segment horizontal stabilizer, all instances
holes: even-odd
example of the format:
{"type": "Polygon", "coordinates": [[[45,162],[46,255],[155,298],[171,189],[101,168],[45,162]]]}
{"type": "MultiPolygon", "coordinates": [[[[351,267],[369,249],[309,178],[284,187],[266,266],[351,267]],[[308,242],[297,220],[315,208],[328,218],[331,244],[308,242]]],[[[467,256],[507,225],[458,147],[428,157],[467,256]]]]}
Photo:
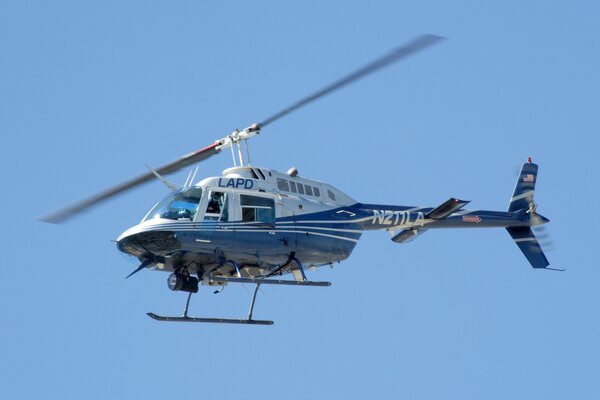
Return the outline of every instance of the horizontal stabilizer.
{"type": "Polygon", "coordinates": [[[451,198],[427,213],[424,217],[429,219],[438,220],[444,219],[446,218],[463,207],[471,201],[466,201],[455,198],[451,198]]]}
{"type": "Polygon", "coordinates": [[[506,229],[532,266],[534,268],[546,268],[549,264],[549,263],[539,243],[532,232],[531,228],[527,227],[510,227],[506,229]]]}

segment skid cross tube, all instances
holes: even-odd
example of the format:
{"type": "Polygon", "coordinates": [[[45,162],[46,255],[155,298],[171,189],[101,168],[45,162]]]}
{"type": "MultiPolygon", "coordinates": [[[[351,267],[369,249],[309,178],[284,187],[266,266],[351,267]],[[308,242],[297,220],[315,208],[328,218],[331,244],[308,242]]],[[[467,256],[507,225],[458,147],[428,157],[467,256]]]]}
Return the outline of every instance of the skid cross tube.
{"type": "Polygon", "coordinates": [[[283,264],[274,268],[265,275],[262,277],[266,278],[278,274],[290,265],[295,257],[295,252],[291,252],[289,256],[287,261],[283,264]]]}
{"type": "Polygon", "coordinates": [[[308,281],[307,280],[304,270],[304,269],[301,263],[297,258],[293,257],[292,256],[291,261],[295,262],[298,267],[298,268],[300,271],[303,283],[304,282],[308,281]]]}
{"type": "Polygon", "coordinates": [[[239,279],[240,277],[241,279],[241,273],[238,265],[235,261],[231,260],[226,260],[223,265],[230,264],[235,268],[236,273],[239,279]]]}

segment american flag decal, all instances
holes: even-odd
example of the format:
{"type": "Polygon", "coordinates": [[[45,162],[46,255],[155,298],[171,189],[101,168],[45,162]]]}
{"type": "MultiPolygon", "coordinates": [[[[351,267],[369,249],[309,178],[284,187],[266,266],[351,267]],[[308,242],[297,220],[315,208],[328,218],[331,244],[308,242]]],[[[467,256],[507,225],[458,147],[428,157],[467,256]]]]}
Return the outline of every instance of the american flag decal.
{"type": "Polygon", "coordinates": [[[534,182],[535,176],[531,174],[528,174],[523,176],[523,182],[534,182]]]}

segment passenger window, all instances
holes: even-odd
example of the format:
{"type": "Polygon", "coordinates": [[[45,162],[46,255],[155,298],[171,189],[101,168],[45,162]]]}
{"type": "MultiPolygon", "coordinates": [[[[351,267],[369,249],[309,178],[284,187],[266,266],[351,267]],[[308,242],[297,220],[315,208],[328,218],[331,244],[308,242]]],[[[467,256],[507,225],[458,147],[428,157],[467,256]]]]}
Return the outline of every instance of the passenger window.
{"type": "Polygon", "coordinates": [[[314,195],[318,197],[320,197],[320,192],[319,188],[315,187],[313,187],[314,195]]]}
{"type": "Polygon", "coordinates": [[[298,193],[300,194],[304,194],[304,188],[302,184],[300,183],[297,184],[298,193]]]}
{"type": "Polygon", "coordinates": [[[280,178],[277,178],[277,185],[279,190],[285,191],[289,191],[289,186],[288,181],[280,178]]]}
{"type": "Polygon", "coordinates": [[[335,194],[330,190],[327,190],[329,198],[334,201],[336,200],[335,194]]]}
{"type": "Polygon", "coordinates": [[[291,192],[296,193],[297,193],[296,184],[295,182],[291,181],[289,182],[290,186],[291,192]]]}
{"type": "Polygon", "coordinates": [[[312,187],[308,185],[305,185],[305,190],[306,194],[312,196],[313,194],[312,187]]]}
{"type": "Polygon", "coordinates": [[[274,200],[272,199],[254,196],[244,195],[240,195],[240,200],[242,211],[242,222],[259,222],[274,225],[275,223],[275,215],[274,200]]]}

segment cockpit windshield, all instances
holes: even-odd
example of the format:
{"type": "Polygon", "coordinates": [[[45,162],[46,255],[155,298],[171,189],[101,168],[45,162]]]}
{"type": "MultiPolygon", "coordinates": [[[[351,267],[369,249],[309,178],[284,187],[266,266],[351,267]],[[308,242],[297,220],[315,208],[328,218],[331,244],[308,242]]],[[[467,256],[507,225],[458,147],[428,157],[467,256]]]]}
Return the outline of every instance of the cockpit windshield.
{"type": "Polygon", "coordinates": [[[186,189],[182,189],[171,194],[153,207],[144,218],[142,222],[148,220],[161,218],[165,219],[193,221],[197,213],[202,194],[202,190],[199,186],[186,189]]]}

